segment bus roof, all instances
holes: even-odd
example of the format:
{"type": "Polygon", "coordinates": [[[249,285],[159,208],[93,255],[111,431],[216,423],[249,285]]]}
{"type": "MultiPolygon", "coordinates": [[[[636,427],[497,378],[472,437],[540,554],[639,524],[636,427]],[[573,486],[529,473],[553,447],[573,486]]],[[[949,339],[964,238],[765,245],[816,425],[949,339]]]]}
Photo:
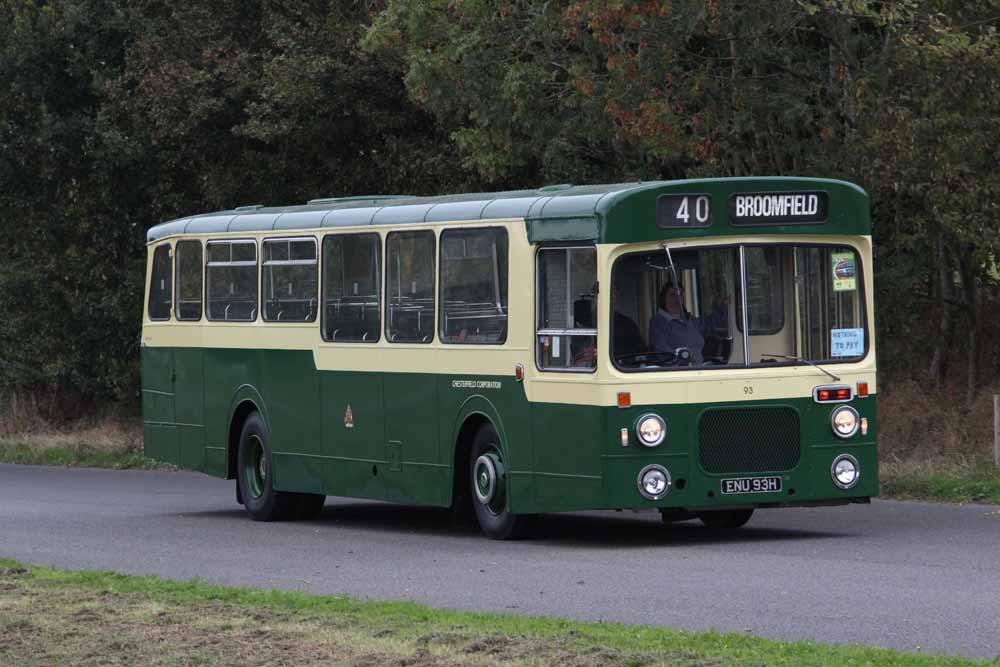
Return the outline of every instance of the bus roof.
{"type": "Polygon", "coordinates": [[[238,232],[289,231],[376,225],[411,225],[450,221],[471,223],[499,219],[524,219],[531,243],[566,241],[624,243],[663,239],[755,233],[778,234],[809,233],[859,235],[870,234],[868,196],[860,187],[840,180],[790,177],[746,177],[590,185],[554,185],[531,190],[434,196],[381,195],[317,199],[304,205],[279,207],[247,206],[168,221],[150,228],[146,236],[149,243],[168,237],[189,234],[216,234],[238,232]],[[822,210],[817,214],[800,216],[818,201],[822,210]],[[690,224],[671,224],[675,216],[679,223],[685,216],[690,224]]]}

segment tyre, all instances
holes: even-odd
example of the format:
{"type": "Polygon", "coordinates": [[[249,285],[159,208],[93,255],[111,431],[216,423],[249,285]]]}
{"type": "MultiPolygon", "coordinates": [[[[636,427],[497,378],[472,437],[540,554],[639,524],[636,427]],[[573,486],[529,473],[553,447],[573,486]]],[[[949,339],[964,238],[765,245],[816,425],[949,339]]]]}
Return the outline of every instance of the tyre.
{"type": "Polygon", "coordinates": [[[661,521],[665,524],[670,524],[689,520],[695,518],[695,514],[685,510],[669,509],[660,509],[661,521]]]}
{"type": "Polygon", "coordinates": [[[325,503],[326,496],[322,494],[298,493],[296,499],[294,515],[297,520],[312,520],[317,518],[321,513],[325,503]]]}
{"type": "Polygon", "coordinates": [[[487,537],[498,540],[517,539],[525,535],[533,517],[526,515],[517,515],[508,511],[508,501],[506,469],[498,435],[491,423],[480,428],[473,440],[470,461],[469,479],[471,486],[471,498],[477,521],[487,537]]]}
{"type": "Polygon", "coordinates": [[[745,525],[753,515],[754,509],[743,509],[741,510],[725,510],[699,513],[698,517],[703,524],[710,528],[718,530],[732,530],[737,529],[745,525]]]}
{"type": "Polygon", "coordinates": [[[296,509],[297,494],[276,491],[273,487],[272,458],[266,427],[259,413],[251,413],[245,422],[241,431],[237,457],[237,475],[240,494],[247,512],[254,521],[276,521],[291,517],[296,509]]]}

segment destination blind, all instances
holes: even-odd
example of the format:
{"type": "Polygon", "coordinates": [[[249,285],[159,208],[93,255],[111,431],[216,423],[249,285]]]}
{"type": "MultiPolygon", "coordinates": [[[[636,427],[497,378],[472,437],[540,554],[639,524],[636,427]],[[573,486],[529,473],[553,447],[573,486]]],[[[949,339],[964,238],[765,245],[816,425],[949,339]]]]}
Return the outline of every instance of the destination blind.
{"type": "Polygon", "coordinates": [[[826,222],[828,215],[828,195],[824,192],[783,192],[781,193],[737,193],[730,196],[729,203],[729,217],[732,225],[788,224],[816,224],[826,222]]]}

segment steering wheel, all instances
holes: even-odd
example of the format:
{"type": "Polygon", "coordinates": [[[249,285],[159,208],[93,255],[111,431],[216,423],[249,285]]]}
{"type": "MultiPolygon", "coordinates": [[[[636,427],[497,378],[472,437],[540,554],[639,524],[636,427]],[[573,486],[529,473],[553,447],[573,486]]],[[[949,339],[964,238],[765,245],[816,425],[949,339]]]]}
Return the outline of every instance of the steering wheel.
{"type": "Polygon", "coordinates": [[[615,357],[619,364],[623,364],[630,361],[642,364],[660,366],[670,366],[677,365],[681,360],[677,353],[666,351],[668,352],[642,352],[619,355],[615,357]]]}

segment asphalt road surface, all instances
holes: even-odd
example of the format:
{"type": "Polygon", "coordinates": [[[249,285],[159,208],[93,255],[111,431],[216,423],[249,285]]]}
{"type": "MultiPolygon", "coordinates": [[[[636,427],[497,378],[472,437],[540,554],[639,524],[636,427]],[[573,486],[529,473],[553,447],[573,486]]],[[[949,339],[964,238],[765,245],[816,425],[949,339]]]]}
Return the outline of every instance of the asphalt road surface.
{"type": "Polygon", "coordinates": [[[484,539],[474,529],[454,527],[448,511],[330,498],[318,521],[268,524],[251,522],[235,502],[233,484],[197,474],[76,469],[0,465],[0,557],[69,569],[103,569],[182,580],[199,577],[215,583],[302,590],[383,599],[409,599],[439,607],[649,624],[696,630],[740,631],[777,639],[805,639],[990,658],[1000,653],[1000,508],[878,501],[869,506],[759,511],[745,529],[729,536],[716,534],[692,522],[663,526],[655,513],[607,512],[544,516],[533,541],[499,542],[484,539]]]}

